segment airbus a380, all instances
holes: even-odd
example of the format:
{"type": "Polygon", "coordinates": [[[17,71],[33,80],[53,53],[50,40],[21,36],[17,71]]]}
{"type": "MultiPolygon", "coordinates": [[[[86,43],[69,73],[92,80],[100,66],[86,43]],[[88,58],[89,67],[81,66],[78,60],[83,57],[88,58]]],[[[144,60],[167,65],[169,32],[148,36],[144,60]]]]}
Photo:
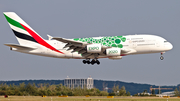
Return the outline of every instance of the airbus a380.
{"type": "Polygon", "coordinates": [[[122,57],[123,56],[137,54],[159,53],[161,54],[160,60],[164,60],[163,53],[170,50],[173,48],[172,44],[165,39],[159,36],[151,35],[135,35],[115,36],[101,37],[79,38],[69,39],[58,37],[53,37],[49,35],[48,34],[49,40],[44,39],[36,32],[14,12],[4,12],[4,15],[7,20],[19,43],[20,44],[5,44],[5,45],[10,47],[11,50],[29,54],[39,55],[42,56],[58,58],[71,59],[69,58],[76,59],[83,59],[83,63],[86,64],[90,64],[94,65],[95,63],[99,65],[100,63],[98,59],[102,58],[117,59],[121,59],[122,57]]]}

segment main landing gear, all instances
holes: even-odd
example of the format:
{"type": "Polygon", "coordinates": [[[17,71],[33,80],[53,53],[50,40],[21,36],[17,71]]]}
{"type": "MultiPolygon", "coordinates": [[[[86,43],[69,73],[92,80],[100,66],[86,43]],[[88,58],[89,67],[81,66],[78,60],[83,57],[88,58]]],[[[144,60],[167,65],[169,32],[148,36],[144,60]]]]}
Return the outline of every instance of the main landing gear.
{"type": "Polygon", "coordinates": [[[85,65],[86,63],[89,64],[94,65],[96,62],[99,66],[100,63],[99,60],[95,59],[94,58],[91,62],[90,59],[87,59],[82,61],[85,65]]]}
{"type": "Polygon", "coordinates": [[[160,59],[163,60],[164,59],[163,54],[163,53],[162,51],[160,59]]]}

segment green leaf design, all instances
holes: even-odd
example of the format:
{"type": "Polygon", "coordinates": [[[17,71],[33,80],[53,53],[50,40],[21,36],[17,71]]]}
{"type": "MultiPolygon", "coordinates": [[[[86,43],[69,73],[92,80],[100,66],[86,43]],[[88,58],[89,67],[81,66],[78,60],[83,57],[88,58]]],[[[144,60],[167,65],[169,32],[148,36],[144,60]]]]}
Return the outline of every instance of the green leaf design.
{"type": "Polygon", "coordinates": [[[117,47],[117,45],[115,44],[110,45],[113,47],[117,47]]]}
{"type": "Polygon", "coordinates": [[[120,39],[124,42],[127,40],[125,39],[127,38],[123,37],[120,39]]]}
{"type": "Polygon", "coordinates": [[[121,38],[123,36],[118,36],[116,37],[121,38]]]}
{"type": "Polygon", "coordinates": [[[76,41],[77,41],[80,39],[78,38],[73,39],[76,41]]]}
{"type": "Polygon", "coordinates": [[[119,43],[118,48],[123,48],[123,46],[124,45],[120,44],[119,43]]]}
{"type": "Polygon", "coordinates": [[[115,42],[117,44],[118,44],[122,41],[120,39],[116,39],[115,42]]]}

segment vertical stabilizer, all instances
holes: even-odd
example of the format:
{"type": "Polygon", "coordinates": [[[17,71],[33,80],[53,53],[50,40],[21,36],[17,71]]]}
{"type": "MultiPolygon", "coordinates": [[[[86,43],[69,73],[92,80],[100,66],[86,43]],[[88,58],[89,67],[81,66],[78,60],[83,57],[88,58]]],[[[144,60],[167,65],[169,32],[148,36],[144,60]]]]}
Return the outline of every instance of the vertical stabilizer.
{"type": "Polygon", "coordinates": [[[17,39],[19,43],[19,44],[24,45],[35,43],[38,43],[38,39],[40,39],[44,40],[40,37],[42,36],[39,36],[37,32],[36,32],[25,22],[15,13],[13,12],[4,12],[4,15],[8,22],[8,24],[9,24],[17,39]]]}

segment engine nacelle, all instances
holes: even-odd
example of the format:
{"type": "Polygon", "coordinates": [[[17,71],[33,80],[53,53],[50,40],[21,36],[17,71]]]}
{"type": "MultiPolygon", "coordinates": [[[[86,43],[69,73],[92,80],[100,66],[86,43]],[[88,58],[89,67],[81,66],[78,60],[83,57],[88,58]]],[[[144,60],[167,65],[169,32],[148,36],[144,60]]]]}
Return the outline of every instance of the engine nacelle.
{"type": "Polygon", "coordinates": [[[87,52],[90,53],[100,53],[101,51],[101,44],[90,44],[92,45],[87,45],[87,52]]]}
{"type": "Polygon", "coordinates": [[[106,49],[105,54],[108,56],[120,56],[121,54],[121,49],[119,48],[108,48],[110,49],[106,49]]]}

